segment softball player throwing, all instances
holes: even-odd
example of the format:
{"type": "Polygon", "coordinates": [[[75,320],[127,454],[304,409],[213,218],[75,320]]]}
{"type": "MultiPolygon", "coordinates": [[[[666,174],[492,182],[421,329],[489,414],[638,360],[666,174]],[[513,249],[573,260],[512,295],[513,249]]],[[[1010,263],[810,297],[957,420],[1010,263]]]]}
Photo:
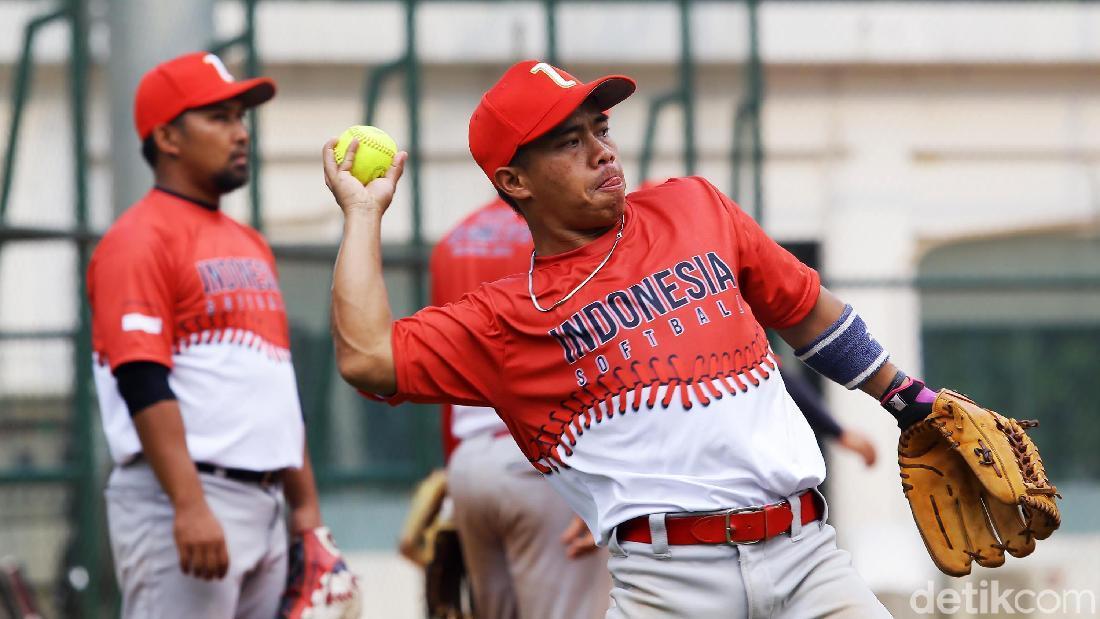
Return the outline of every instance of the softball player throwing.
{"type": "MultiPolygon", "coordinates": [[[[703,178],[682,178],[627,195],[617,148],[610,136],[606,111],[635,92],[633,79],[612,75],[586,83],[544,62],[528,61],[513,65],[484,96],[470,120],[469,145],[474,159],[504,199],[519,208],[531,231],[535,247],[526,273],[489,284],[455,303],[393,322],[382,278],[379,229],[406,160],[400,153],[386,177],[364,186],[333,161],[331,141],[323,151],[326,180],[345,216],[344,236],[334,275],[333,312],[337,359],[343,378],[362,390],[398,401],[447,401],[495,408],[532,466],[540,471],[609,550],[613,586],[608,617],[784,617],[885,617],[889,615],[837,546],[824,502],[814,488],[825,478],[825,464],[808,424],[786,393],[763,327],[774,327],[808,365],[840,384],[880,397],[904,428],[932,414],[936,394],[898,370],[855,311],[821,286],[818,275],[777,245],[737,206],[703,178]]],[[[553,587],[558,574],[546,574],[546,586],[553,587]]]]}

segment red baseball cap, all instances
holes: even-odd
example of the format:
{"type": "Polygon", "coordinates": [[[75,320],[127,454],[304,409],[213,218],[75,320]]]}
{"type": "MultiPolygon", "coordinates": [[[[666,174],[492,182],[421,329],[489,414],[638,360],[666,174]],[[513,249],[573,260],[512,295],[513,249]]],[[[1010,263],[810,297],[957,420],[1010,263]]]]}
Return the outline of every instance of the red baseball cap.
{"type": "Polygon", "coordinates": [[[231,99],[240,98],[246,107],[252,107],[263,103],[272,98],[276,90],[274,80],[263,77],[236,82],[219,57],[212,53],[194,52],[167,61],[155,67],[144,75],[138,86],[135,97],[134,114],[136,128],[141,140],[147,138],[156,126],[169,122],[188,109],[196,108],[231,99]]]}
{"type": "Polygon", "coordinates": [[[637,86],[633,79],[620,75],[603,76],[586,84],[565,71],[536,60],[526,60],[513,65],[490,90],[485,93],[471,118],[469,128],[469,147],[474,159],[495,186],[494,173],[498,168],[508,165],[520,147],[535,140],[562,122],[591,97],[606,111],[633,94],[637,86]]]}

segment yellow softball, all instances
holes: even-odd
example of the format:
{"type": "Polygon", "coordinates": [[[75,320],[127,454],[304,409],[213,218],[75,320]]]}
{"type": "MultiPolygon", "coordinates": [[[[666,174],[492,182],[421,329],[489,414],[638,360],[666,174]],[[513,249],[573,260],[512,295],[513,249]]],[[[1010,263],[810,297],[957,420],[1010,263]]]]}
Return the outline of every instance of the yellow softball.
{"type": "Polygon", "coordinates": [[[365,185],[375,179],[384,175],[392,164],[397,148],[395,141],[384,131],[372,126],[357,125],[350,127],[343,132],[334,148],[335,161],[338,165],[342,163],[352,140],[358,140],[360,144],[357,149],[350,173],[365,185]]]}

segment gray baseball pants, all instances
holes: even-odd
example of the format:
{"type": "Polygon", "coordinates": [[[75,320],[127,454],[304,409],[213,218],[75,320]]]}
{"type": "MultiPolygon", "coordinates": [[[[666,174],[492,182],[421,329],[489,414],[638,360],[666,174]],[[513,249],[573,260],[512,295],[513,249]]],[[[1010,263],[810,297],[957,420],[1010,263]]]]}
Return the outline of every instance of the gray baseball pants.
{"type": "MultiPolygon", "coordinates": [[[[822,520],[803,526],[795,526],[789,535],[781,535],[759,544],[729,546],[721,545],[682,545],[621,543],[612,535],[609,564],[613,580],[612,607],[606,615],[606,619],[773,619],[872,619],[889,618],[890,614],[851,565],[850,555],[836,546],[834,529],[822,520]]],[[[652,540],[667,539],[663,533],[663,518],[651,519],[652,540]]]]}
{"type": "Polygon", "coordinates": [[[605,616],[609,601],[610,580],[607,569],[607,552],[602,548],[580,559],[568,559],[559,538],[574,516],[573,512],[536,470],[532,468],[509,435],[497,438],[487,434],[462,442],[452,455],[448,469],[448,492],[454,504],[454,518],[463,549],[464,559],[474,592],[475,609],[478,619],[597,619],[605,616]]]}
{"type": "Polygon", "coordinates": [[[286,578],[287,566],[287,548],[284,500],[280,483],[265,487],[200,473],[207,503],[222,526],[228,546],[229,571],[222,580],[206,581],[182,574],[173,535],[174,509],[149,465],[140,462],[113,470],[105,492],[109,531],[117,578],[122,592],[122,618],[127,619],[195,619],[272,619],[276,614],[286,578]]]}

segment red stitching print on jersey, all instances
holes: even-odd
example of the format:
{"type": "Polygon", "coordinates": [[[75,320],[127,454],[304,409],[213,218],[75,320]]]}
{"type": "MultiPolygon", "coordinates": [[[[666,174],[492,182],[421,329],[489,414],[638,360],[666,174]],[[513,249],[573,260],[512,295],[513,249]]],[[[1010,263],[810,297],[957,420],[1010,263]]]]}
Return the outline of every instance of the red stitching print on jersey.
{"type": "Polygon", "coordinates": [[[242,329],[227,328],[225,329],[209,330],[198,333],[192,333],[188,336],[181,337],[172,348],[173,355],[185,352],[192,347],[214,344],[228,344],[240,346],[262,353],[270,359],[281,362],[290,360],[291,356],[289,349],[270,342],[257,333],[242,329]]]}
{"type": "Polygon", "coordinates": [[[560,409],[549,411],[549,421],[541,426],[531,444],[539,456],[530,463],[545,475],[567,467],[561,455],[572,456],[579,437],[595,423],[627,414],[627,399],[631,400],[630,408],[635,414],[642,409],[643,388],[650,387],[644,406],[649,410],[656,408],[661,385],[666,387],[659,402],[662,409],[667,409],[678,394],[682,408],[689,410],[693,407],[692,394],[703,407],[726,396],[715,385],[716,381],[731,396],[746,392],[769,378],[778,365],[761,331],[748,346],[734,351],[695,357],[689,367],[680,356],[650,357],[647,361],[633,360],[626,371],[619,365],[596,378],[594,382],[582,386],[559,403],[560,409]]]}

